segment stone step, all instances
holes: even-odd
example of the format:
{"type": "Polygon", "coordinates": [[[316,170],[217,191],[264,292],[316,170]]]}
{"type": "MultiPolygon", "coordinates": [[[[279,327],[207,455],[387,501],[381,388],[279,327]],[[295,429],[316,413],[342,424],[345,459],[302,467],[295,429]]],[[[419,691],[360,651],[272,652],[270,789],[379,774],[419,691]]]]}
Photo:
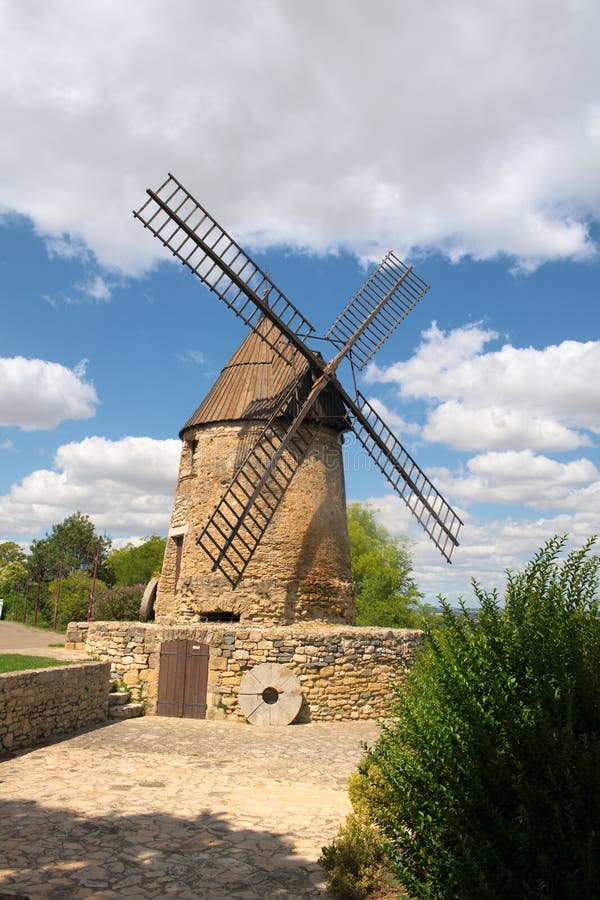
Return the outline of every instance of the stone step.
{"type": "Polygon", "coordinates": [[[143,707],[142,703],[136,702],[131,702],[123,705],[117,705],[109,707],[109,718],[114,719],[127,719],[141,716],[143,712],[143,707]]]}
{"type": "Polygon", "coordinates": [[[126,705],[130,699],[130,695],[126,692],[110,692],[109,695],[109,707],[126,705]]]}

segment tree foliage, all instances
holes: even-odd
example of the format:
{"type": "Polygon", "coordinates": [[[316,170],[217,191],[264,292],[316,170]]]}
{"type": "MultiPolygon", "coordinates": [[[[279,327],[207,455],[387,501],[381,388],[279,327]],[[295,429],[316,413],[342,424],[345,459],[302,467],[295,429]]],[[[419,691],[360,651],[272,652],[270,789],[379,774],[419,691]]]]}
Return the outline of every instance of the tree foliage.
{"type": "Polygon", "coordinates": [[[0,566],[0,597],[15,591],[21,585],[25,583],[27,576],[27,568],[24,562],[18,561],[12,561],[0,566]]]}
{"type": "Polygon", "coordinates": [[[54,525],[44,538],[33,540],[28,557],[15,542],[0,543],[0,597],[4,592],[8,615],[25,620],[25,612],[30,625],[50,626],[53,622],[56,592],[60,581],[60,599],[57,625],[62,626],[72,619],[85,617],[89,600],[95,558],[98,553],[96,594],[102,591],[102,579],[111,577],[106,562],[111,543],[107,537],[98,535],[88,515],[76,512],[54,525]],[[87,594],[83,611],[83,602],[79,597],[87,594]],[[72,605],[72,614],[68,613],[72,605]]]}
{"type": "Polygon", "coordinates": [[[334,896],[347,900],[361,900],[369,895],[383,891],[385,897],[392,897],[390,892],[392,877],[389,865],[385,855],[383,837],[374,821],[373,810],[373,797],[364,770],[352,774],[348,782],[348,794],[353,809],[339,829],[337,838],[323,848],[319,861],[327,872],[327,887],[334,896]]]}
{"type": "MultiPolygon", "coordinates": [[[[57,621],[58,630],[64,630],[70,621],[83,621],[87,615],[92,585],[92,578],[89,572],[77,569],[61,579],[57,621]]],[[[48,597],[44,606],[43,617],[46,624],[52,623],[55,602],[59,586],[58,579],[54,579],[48,586],[48,597]]],[[[97,579],[94,586],[95,605],[101,604],[108,589],[102,580],[97,579]]]]}
{"type": "Polygon", "coordinates": [[[75,512],[60,523],[53,525],[50,533],[41,539],[37,539],[32,542],[28,565],[31,574],[34,579],[41,575],[44,580],[50,580],[58,576],[60,571],[64,577],[77,570],[92,572],[95,558],[98,552],[98,577],[102,579],[106,573],[106,560],[111,544],[110,539],[105,536],[98,536],[89,516],[80,512],[75,512]]]}
{"type": "Polygon", "coordinates": [[[27,570],[25,565],[26,555],[18,543],[11,541],[0,542],[0,597],[4,602],[3,614],[5,618],[14,616],[16,600],[27,579],[27,570]]]}
{"type": "Polygon", "coordinates": [[[16,542],[10,541],[6,542],[0,542],[0,570],[8,564],[17,562],[22,563],[26,560],[26,554],[16,542]]]}
{"type": "Polygon", "coordinates": [[[598,616],[598,578],[600,559],[591,553],[594,538],[559,562],[566,538],[555,538],[548,542],[520,574],[509,573],[504,606],[496,594],[473,584],[480,610],[474,620],[464,608],[458,616],[445,603],[442,627],[428,632],[424,652],[399,693],[395,714],[361,766],[365,792],[370,798],[371,816],[385,837],[387,851],[399,880],[414,898],[507,898],[597,898],[600,881],[600,620],[598,616]]]}
{"type": "Polygon", "coordinates": [[[4,607],[3,614],[4,618],[14,618],[16,612],[17,600],[22,593],[28,576],[27,569],[25,563],[17,560],[13,560],[0,566],[0,596],[4,601],[4,607]]]}
{"type": "Polygon", "coordinates": [[[129,585],[146,584],[152,577],[160,574],[166,543],[166,539],[154,534],[149,537],[145,538],[141,544],[135,545],[128,543],[125,547],[111,551],[108,558],[108,564],[112,571],[114,583],[118,585],[129,585]]]}
{"type": "Polygon", "coordinates": [[[422,621],[418,612],[421,597],[414,579],[409,540],[404,537],[392,537],[385,528],[375,522],[375,511],[367,505],[352,503],[348,508],[348,526],[350,542],[353,578],[357,592],[357,624],[387,627],[415,627],[422,621]]]}

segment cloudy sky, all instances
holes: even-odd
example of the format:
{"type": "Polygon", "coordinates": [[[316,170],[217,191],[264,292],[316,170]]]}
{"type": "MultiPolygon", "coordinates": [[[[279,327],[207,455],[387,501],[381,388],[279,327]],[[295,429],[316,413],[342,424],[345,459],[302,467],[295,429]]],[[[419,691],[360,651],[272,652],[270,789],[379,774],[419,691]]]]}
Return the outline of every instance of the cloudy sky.
{"type": "Polygon", "coordinates": [[[29,541],[78,508],[90,514],[99,529],[120,540],[167,529],[179,451],[178,431],[245,333],[241,327],[130,215],[171,170],[214,213],[323,333],[384,251],[394,247],[433,287],[378,355],[360,385],[466,522],[453,565],[447,567],[351,441],[346,444],[348,498],[371,501],[390,530],[412,536],[418,582],[427,595],[469,596],[471,576],[492,588],[556,531],[580,542],[600,528],[600,342],[598,309],[600,218],[600,6],[592,0],[405,2],[398,0],[306,0],[302,3],[188,0],[121,2],[117,0],[0,0],[0,499],[0,540],[29,541]]]}

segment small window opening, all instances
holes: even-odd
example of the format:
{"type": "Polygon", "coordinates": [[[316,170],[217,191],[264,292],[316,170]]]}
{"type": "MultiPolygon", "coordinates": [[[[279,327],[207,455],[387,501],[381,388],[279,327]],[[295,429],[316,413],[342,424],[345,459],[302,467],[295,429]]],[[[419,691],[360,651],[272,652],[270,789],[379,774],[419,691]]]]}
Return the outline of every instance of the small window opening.
{"type": "Polygon", "coordinates": [[[217,611],[207,612],[201,614],[201,621],[208,622],[240,622],[240,615],[229,611],[215,610],[217,611]]]}
{"type": "Polygon", "coordinates": [[[175,574],[175,585],[177,585],[181,569],[182,558],[183,542],[183,535],[178,535],[173,538],[176,546],[175,574]]]}

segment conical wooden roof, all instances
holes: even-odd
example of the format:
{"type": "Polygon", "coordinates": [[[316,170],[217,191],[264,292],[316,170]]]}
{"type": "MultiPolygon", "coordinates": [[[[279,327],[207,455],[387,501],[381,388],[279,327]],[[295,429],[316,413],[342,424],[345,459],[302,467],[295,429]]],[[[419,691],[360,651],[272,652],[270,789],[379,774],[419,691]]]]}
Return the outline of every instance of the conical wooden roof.
{"type": "MultiPolygon", "coordinates": [[[[189,428],[223,422],[246,420],[265,420],[270,418],[283,396],[307,368],[306,361],[282,338],[281,349],[289,364],[272,350],[262,339],[259,333],[253,331],[248,335],[223,369],[219,377],[203,400],[181,429],[180,434],[181,438],[189,428]]],[[[329,387],[321,394],[312,410],[310,418],[341,431],[349,429],[345,406],[336,391],[329,387]]],[[[300,401],[307,395],[311,385],[311,373],[307,372],[300,391],[300,401]]],[[[264,320],[258,326],[257,331],[271,326],[264,320]]],[[[288,414],[293,414],[293,408],[288,408],[288,414]]]]}

